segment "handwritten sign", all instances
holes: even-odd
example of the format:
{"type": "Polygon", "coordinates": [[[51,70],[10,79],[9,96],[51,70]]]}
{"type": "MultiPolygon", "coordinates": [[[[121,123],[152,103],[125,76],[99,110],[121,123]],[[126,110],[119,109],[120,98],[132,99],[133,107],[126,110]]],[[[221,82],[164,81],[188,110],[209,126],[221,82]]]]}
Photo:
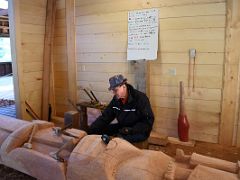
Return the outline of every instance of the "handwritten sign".
{"type": "Polygon", "coordinates": [[[128,40],[127,59],[130,60],[155,60],[157,59],[158,41],[158,26],[159,22],[158,15],[158,9],[143,9],[145,10],[140,10],[132,11],[128,12],[128,40]]]}

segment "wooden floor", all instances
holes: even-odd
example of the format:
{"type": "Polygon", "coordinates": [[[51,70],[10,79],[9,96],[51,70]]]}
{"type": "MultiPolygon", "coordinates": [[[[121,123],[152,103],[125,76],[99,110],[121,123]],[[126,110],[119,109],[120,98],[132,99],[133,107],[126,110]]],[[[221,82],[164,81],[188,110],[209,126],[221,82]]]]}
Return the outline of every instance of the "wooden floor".
{"type": "Polygon", "coordinates": [[[204,155],[212,157],[214,157],[230,161],[234,162],[238,162],[236,161],[240,160],[240,148],[230,147],[223,146],[218,144],[202,142],[196,142],[195,146],[193,147],[179,145],[173,144],[167,144],[167,146],[149,145],[149,149],[154,150],[162,151],[170,156],[174,157],[176,152],[176,149],[179,148],[184,150],[185,154],[189,155],[193,153],[194,152],[204,155]]]}

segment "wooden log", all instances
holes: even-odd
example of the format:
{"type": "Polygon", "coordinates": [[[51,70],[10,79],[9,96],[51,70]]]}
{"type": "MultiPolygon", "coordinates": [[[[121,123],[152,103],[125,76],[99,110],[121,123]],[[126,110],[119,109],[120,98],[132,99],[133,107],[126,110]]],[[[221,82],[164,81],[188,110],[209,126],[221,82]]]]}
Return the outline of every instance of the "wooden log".
{"type": "Polygon", "coordinates": [[[240,22],[240,2],[237,0],[227,0],[227,13],[228,11],[227,18],[226,35],[225,56],[225,66],[224,64],[225,70],[224,77],[222,101],[222,108],[220,129],[219,142],[224,145],[235,145],[236,138],[236,133],[234,129],[235,121],[237,121],[239,110],[239,72],[240,74],[239,66],[239,60],[240,52],[233,49],[240,49],[240,43],[237,39],[240,34],[240,26],[238,25],[240,22]]]}
{"type": "Polygon", "coordinates": [[[43,66],[43,76],[42,103],[42,118],[43,120],[47,120],[48,119],[49,107],[49,103],[50,79],[50,78],[51,56],[53,44],[54,28],[55,21],[56,7],[56,0],[48,0],[47,4],[46,23],[45,32],[44,47],[43,66]]]}
{"type": "Polygon", "coordinates": [[[166,146],[168,142],[167,137],[167,136],[160,135],[159,133],[152,131],[149,138],[148,139],[148,143],[151,144],[161,145],[166,146]]]}
{"type": "Polygon", "coordinates": [[[76,63],[75,51],[76,47],[75,40],[75,1],[73,0],[67,0],[66,2],[65,0],[66,12],[66,19],[67,35],[66,33],[67,39],[67,52],[68,78],[68,97],[75,105],[76,103],[77,96],[76,83],[76,63]]]}
{"type": "Polygon", "coordinates": [[[194,152],[191,156],[190,160],[190,164],[193,166],[195,166],[199,164],[210,167],[218,169],[229,172],[233,173],[237,173],[238,172],[238,168],[236,163],[231,162],[224,160],[219,159],[205,156],[195,153],[194,152]]]}

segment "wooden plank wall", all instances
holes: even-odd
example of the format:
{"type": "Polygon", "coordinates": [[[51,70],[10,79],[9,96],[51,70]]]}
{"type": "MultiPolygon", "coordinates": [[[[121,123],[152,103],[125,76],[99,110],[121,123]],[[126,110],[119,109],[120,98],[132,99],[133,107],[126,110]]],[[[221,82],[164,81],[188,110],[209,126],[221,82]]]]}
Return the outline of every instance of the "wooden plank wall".
{"type": "Polygon", "coordinates": [[[68,67],[67,52],[66,21],[66,11],[65,0],[57,0],[56,3],[57,8],[56,13],[55,32],[54,41],[53,56],[54,78],[54,83],[55,105],[55,113],[57,113],[53,115],[59,116],[63,116],[64,114],[68,109],[68,104],[67,100],[68,96],[68,67]]]}
{"type": "Polygon", "coordinates": [[[123,11],[115,6],[122,5],[121,1],[90,1],[86,2],[81,0],[76,0],[76,50],[77,72],[77,78],[78,100],[90,100],[82,90],[84,88],[91,88],[101,102],[109,102],[112,96],[110,92],[107,90],[109,86],[108,81],[109,77],[120,73],[126,76],[129,82],[134,84],[134,75],[132,71],[130,63],[126,61],[127,33],[127,13],[128,3],[124,2],[125,3],[123,11]]]}
{"type": "MultiPolygon", "coordinates": [[[[84,87],[88,87],[92,88],[101,101],[110,101],[111,95],[107,90],[109,76],[120,72],[129,78],[131,83],[135,83],[129,64],[126,60],[127,38],[127,12],[131,10],[149,8],[159,8],[160,15],[159,19],[160,27],[158,60],[149,64],[150,92],[150,98],[156,118],[154,126],[155,131],[172,136],[177,136],[177,125],[178,105],[179,97],[178,88],[180,80],[184,81],[187,90],[188,74],[188,61],[189,63],[188,50],[195,47],[197,51],[196,64],[196,78],[195,83],[196,87],[194,92],[187,93],[186,100],[186,108],[190,123],[190,138],[210,142],[218,142],[221,102],[223,67],[225,35],[226,4],[225,0],[200,0],[196,1],[190,0],[151,0],[147,1],[131,0],[124,0],[120,1],[116,0],[92,0],[86,1],[80,0],[76,0],[76,55],[78,100],[88,99],[81,89],[84,87]],[[176,75],[171,74],[176,70],[176,75]]],[[[62,45],[59,51],[64,52],[65,48],[62,45]]]]}
{"type": "Polygon", "coordinates": [[[240,25],[239,27],[240,19],[240,4],[239,0],[228,0],[226,4],[227,13],[226,32],[225,58],[225,63],[223,87],[223,95],[221,119],[220,131],[219,142],[225,145],[235,145],[240,146],[239,142],[240,142],[239,138],[240,132],[239,126],[240,122],[239,118],[240,98],[239,100],[240,90],[240,78],[239,80],[240,68],[239,64],[240,62],[240,53],[238,50],[240,47],[240,41],[237,40],[240,34],[240,25]]]}
{"type": "Polygon", "coordinates": [[[47,0],[34,0],[30,1],[26,0],[21,0],[19,1],[14,1],[13,6],[17,13],[15,18],[19,19],[15,23],[18,32],[16,32],[15,36],[18,46],[17,47],[16,64],[17,62],[16,68],[18,72],[19,85],[21,112],[21,118],[26,119],[30,119],[29,115],[25,112],[25,105],[24,103],[26,99],[37,114],[40,116],[41,112],[42,81],[42,74],[43,66],[42,62],[43,58],[44,36],[45,32],[46,1],[47,0]]]}
{"type": "MultiPolygon", "coordinates": [[[[156,122],[153,128],[158,132],[172,136],[177,136],[177,120],[179,101],[179,80],[183,81],[185,85],[186,95],[186,108],[188,117],[190,124],[190,138],[203,141],[212,142],[218,142],[219,129],[221,106],[221,101],[224,52],[225,26],[225,2],[216,1],[202,2],[198,0],[199,4],[180,5],[170,8],[164,12],[162,20],[161,17],[161,7],[160,10],[160,49],[158,61],[150,64],[150,96],[156,117],[156,122]],[[188,52],[189,48],[195,48],[197,52],[195,72],[195,91],[188,87],[188,65],[189,61],[188,52]],[[172,71],[176,71],[176,75],[172,75],[172,71]]],[[[192,81],[190,85],[192,88],[192,81]]]]}

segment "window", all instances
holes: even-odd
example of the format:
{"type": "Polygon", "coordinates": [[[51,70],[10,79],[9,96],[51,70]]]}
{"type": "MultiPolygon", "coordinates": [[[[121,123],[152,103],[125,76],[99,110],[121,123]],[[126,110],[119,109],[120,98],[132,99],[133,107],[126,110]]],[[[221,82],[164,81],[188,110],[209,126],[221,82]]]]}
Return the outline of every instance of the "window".
{"type": "Polygon", "coordinates": [[[0,37],[0,62],[12,62],[11,56],[11,52],[10,39],[9,37],[0,37]]]}

